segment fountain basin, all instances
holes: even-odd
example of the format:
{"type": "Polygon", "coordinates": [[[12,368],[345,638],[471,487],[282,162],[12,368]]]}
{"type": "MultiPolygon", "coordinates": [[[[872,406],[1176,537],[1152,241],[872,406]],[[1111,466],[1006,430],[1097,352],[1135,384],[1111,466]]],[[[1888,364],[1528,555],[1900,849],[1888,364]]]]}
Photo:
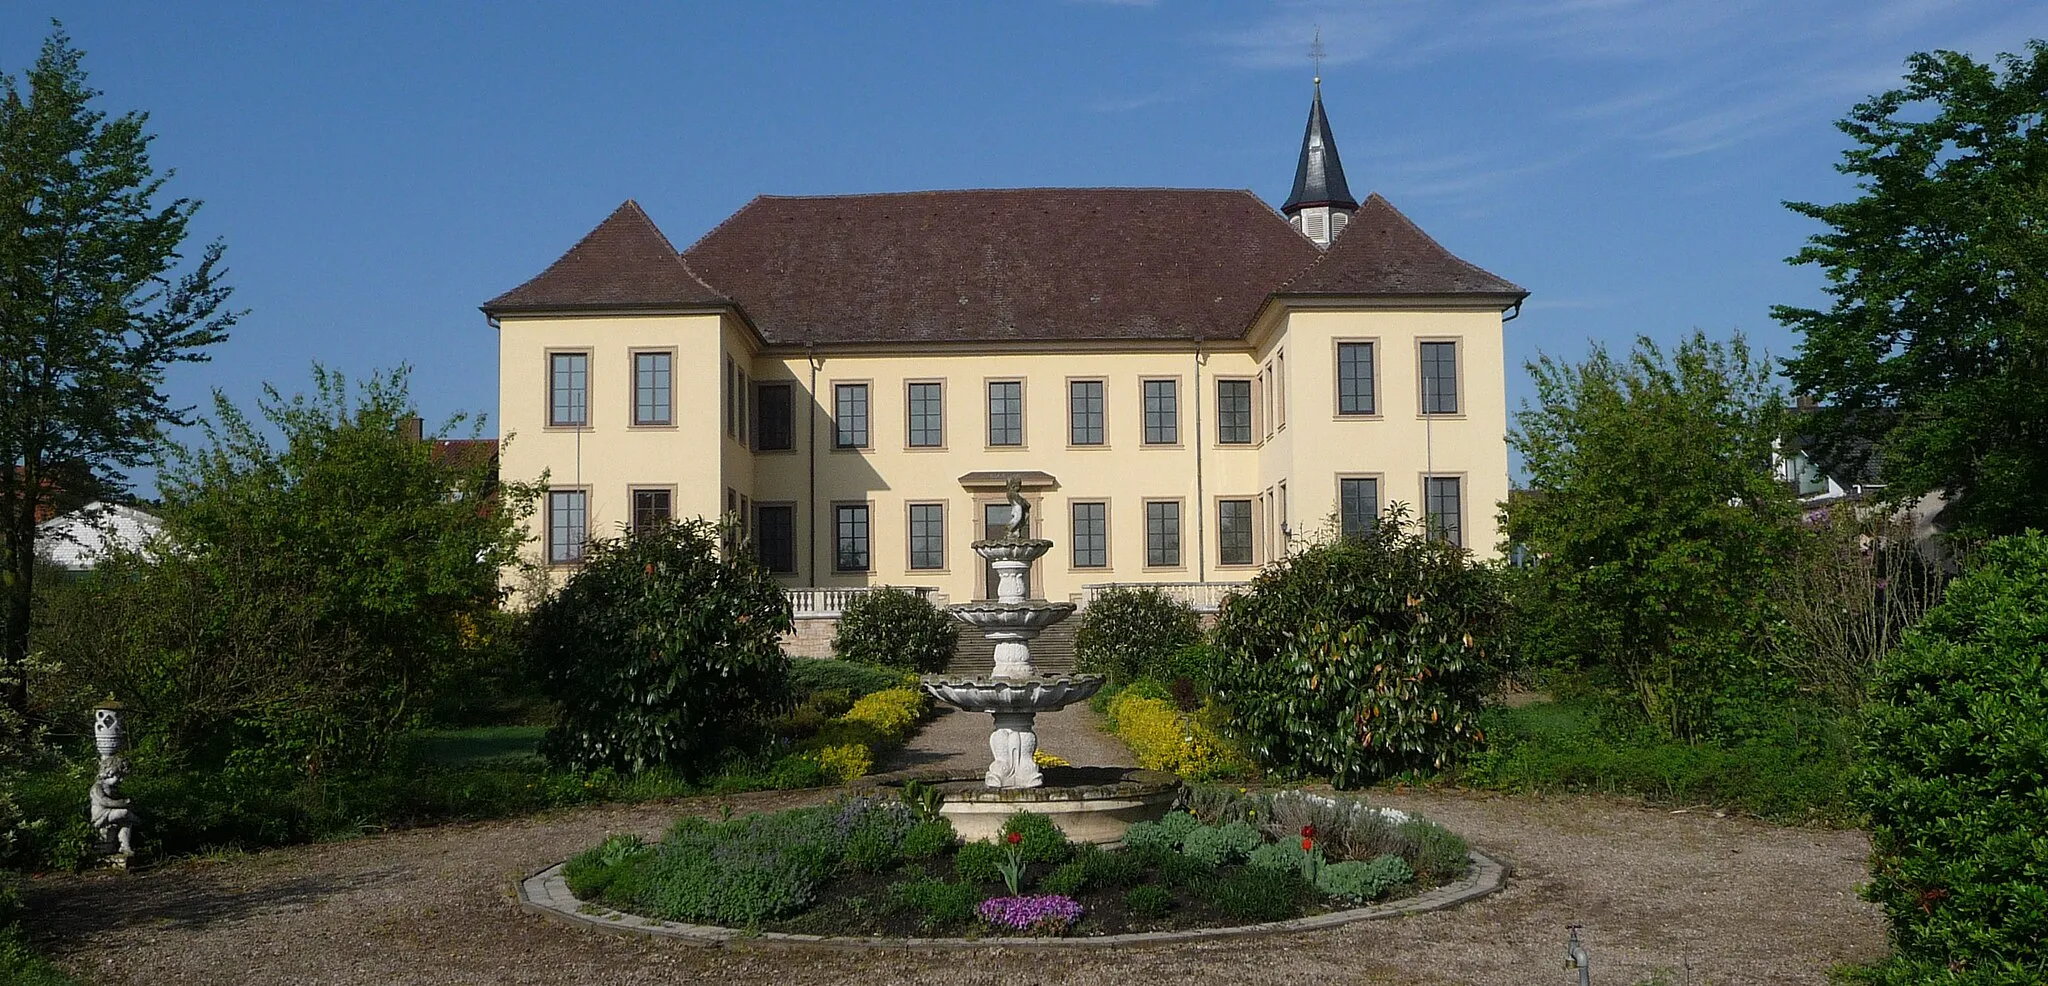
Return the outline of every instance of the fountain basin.
{"type": "Polygon", "coordinates": [[[1048,602],[1041,599],[1019,602],[984,601],[956,604],[947,609],[955,618],[986,631],[1005,631],[1028,630],[1033,634],[1065,619],[1076,610],[1075,604],[1067,602],[1048,602]]]}
{"type": "MultiPolygon", "coordinates": [[[[1132,823],[1162,819],[1180,793],[1182,781],[1173,773],[1135,768],[1107,767],[1054,767],[1045,769],[1046,786],[1027,788],[989,788],[980,777],[926,777],[917,779],[944,794],[940,810],[963,840],[997,839],[1006,818],[1021,811],[1045,815],[1073,841],[1101,844],[1119,843],[1132,823]]],[[[901,788],[902,781],[891,781],[881,786],[890,792],[901,788]]]]}
{"type": "Polygon", "coordinates": [[[1053,545],[1052,541],[1045,539],[1004,539],[977,540],[971,543],[971,548],[984,559],[993,562],[1029,562],[1045,554],[1053,545]]]}
{"type": "Polygon", "coordinates": [[[923,687],[938,700],[965,711],[995,713],[1031,713],[1053,711],[1090,698],[1102,687],[1106,680],[1102,675],[1082,675],[1015,679],[1000,677],[978,678],[961,678],[939,675],[927,675],[922,680],[923,687]]]}

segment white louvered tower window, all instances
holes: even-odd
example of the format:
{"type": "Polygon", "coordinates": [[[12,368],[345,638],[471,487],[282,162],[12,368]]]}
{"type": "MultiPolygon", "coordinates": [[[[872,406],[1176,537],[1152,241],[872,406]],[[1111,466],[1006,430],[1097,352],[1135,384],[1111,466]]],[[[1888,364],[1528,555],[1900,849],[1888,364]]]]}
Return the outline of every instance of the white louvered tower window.
{"type": "Polygon", "coordinates": [[[1348,213],[1341,211],[1333,211],[1330,220],[1330,237],[1333,241],[1345,228],[1348,222],[1348,213]]]}
{"type": "Polygon", "coordinates": [[[1314,209],[1303,214],[1305,235],[1319,243],[1327,243],[1326,218],[1326,210],[1320,209],[1314,209]]]}

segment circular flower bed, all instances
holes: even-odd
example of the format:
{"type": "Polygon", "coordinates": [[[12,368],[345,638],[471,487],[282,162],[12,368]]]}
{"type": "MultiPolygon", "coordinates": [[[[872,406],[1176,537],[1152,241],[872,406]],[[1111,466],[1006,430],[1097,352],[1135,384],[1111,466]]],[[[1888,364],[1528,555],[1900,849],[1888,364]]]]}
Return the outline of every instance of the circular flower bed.
{"type": "Polygon", "coordinates": [[[1000,841],[960,842],[929,800],[847,796],[829,805],[722,820],[683,818],[657,844],[618,835],[568,861],[563,876],[577,898],[634,914],[673,921],[779,932],[841,936],[1088,936],[1218,927],[1282,920],[1345,909],[1434,887],[1464,876],[1470,860],[1464,840],[1431,822],[1350,799],[1297,792],[1249,793],[1233,788],[1197,788],[1163,821],[1132,826],[1120,850],[1070,842],[1046,817],[1022,812],[1007,820],[1000,841]]]}

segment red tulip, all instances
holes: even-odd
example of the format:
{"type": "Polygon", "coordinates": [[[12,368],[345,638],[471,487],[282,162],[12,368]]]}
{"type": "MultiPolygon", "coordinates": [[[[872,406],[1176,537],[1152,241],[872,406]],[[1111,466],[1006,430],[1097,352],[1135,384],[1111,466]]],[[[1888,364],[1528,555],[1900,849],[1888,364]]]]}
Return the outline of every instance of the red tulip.
{"type": "Polygon", "coordinates": [[[1304,852],[1308,852],[1312,850],[1313,844],[1313,840],[1310,838],[1303,838],[1301,841],[1301,847],[1304,852]]]}
{"type": "Polygon", "coordinates": [[[1022,839],[1021,832],[1013,832],[1007,834],[1006,838],[1008,843],[1015,845],[1021,843],[1022,839]]]}
{"type": "Polygon", "coordinates": [[[1315,834],[1315,827],[1311,824],[1302,826],[1301,835],[1305,838],[1313,838],[1315,834]]]}

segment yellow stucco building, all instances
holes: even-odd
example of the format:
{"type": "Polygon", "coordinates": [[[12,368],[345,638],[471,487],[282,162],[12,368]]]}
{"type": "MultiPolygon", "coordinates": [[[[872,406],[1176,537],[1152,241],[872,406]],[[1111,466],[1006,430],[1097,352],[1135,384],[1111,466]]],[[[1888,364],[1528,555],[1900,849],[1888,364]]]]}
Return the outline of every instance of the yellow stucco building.
{"type": "Polygon", "coordinates": [[[1503,327],[1527,292],[1448,253],[1381,197],[1352,198],[1317,94],[1289,199],[1278,212],[1247,191],[1112,188],[976,190],[828,197],[759,197],[680,252],[630,200],[541,274],[482,306],[498,331],[503,475],[550,482],[533,534],[542,561],[573,567],[587,539],[660,517],[733,517],[761,559],[791,587],[931,586],[954,601],[992,596],[991,578],[968,545],[992,529],[1006,478],[1021,478],[1038,535],[1058,542],[1030,575],[1033,595],[1068,600],[1108,583],[1184,583],[1194,597],[1246,579],[1300,538],[1371,523],[1397,501],[1482,557],[1496,552],[1495,506],[1508,494],[1503,327]]]}

